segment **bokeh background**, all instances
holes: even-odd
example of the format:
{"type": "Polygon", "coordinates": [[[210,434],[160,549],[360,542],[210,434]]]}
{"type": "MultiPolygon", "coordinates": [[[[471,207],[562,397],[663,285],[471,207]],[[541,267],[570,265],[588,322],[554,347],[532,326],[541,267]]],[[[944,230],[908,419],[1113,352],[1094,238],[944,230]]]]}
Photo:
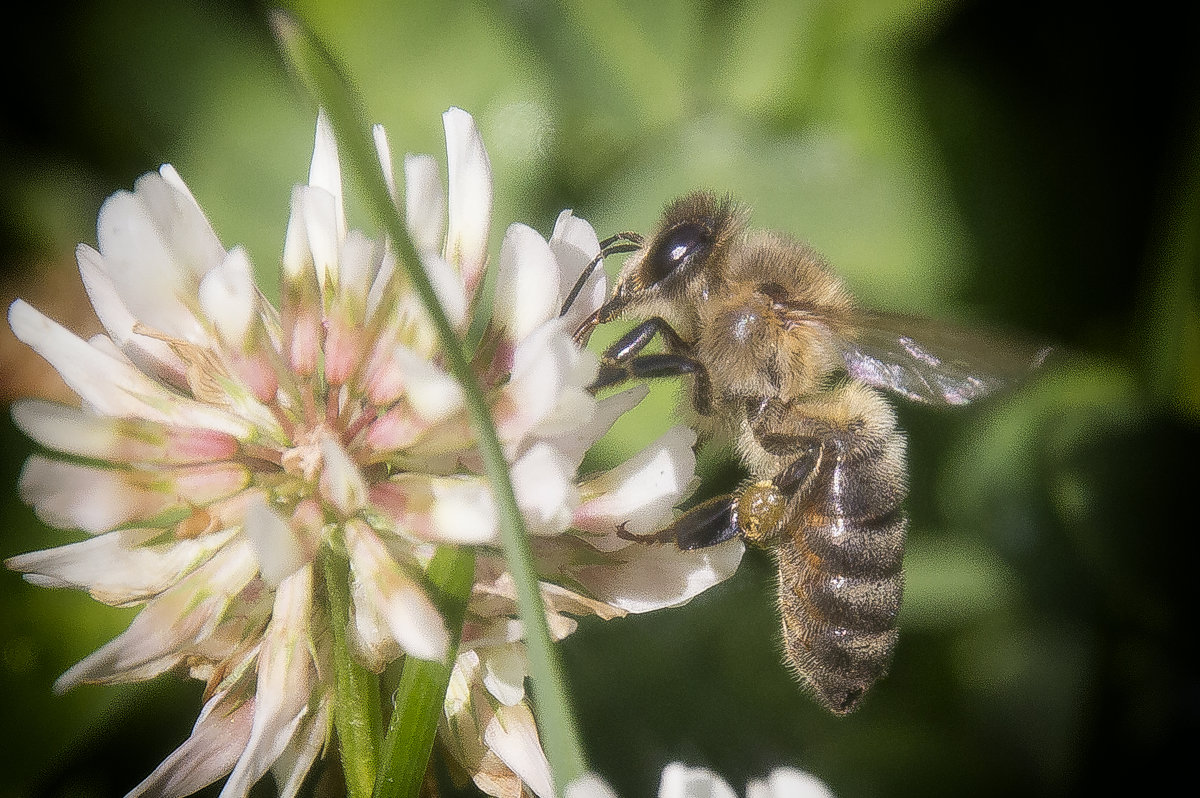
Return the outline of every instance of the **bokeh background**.
{"type": "MultiPolygon", "coordinates": [[[[1200,60],[1185,5],[1128,4],[1108,13],[1086,3],[763,0],[637,3],[630,0],[311,3],[299,9],[357,76],[374,118],[388,126],[394,149],[444,154],[439,113],[455,104],[476,114],[492,157],[497,191],[492,253],[509,221],[526,221],[548,235],[558,210],[570,206],[603,233],[649,229],[666,200],[696,186],[732,192],[753,206],[755,223],[801,235],[827,255],[866,304],[1016,331],[1059,347],[1043,371],[1013,394],[956,413],[900,408],[910,439],[912,520],[901,640],[891,672],[852,718],[831,718],[803,695],[779,661],[771,561],[752,551],[735,577],[681,609],[604,623],[585,621],[563,650],[591,761],[625,797],[654,795],[661,766],[674,759],[718,770],[736,787],[780,764],[801,767],[825,780],[838,796],[1085,795],[1127,781],[1146,793],[1181,776],[1189,784],[1200,715],[1195,639],[1197,453],[1200,449],[1200,102],[1200,60]]],[[[25,6],[0,32],[5,79],[0,138],[0,265],[5,306],[16,294],[85,331],[90,321],[72,259],[76,241],[95,243],[94,217],[103,198],[164,161],[177,165],[228,246],[244,242],[264,277],[277,266],[291,185],[306,178],[314,110],[294,92],[273,51],[261,6],[224,0],[198,3],[114,0],[25,6]]],[[[3,571],[0,593],[0,796],[106,796],[124,794],[185,737],[196,714],[200,685],[170,675],[145,685],[51,694],[53,678],[127,625],[130,613],[102,607],[81,595],[36,589],[3,571]]],[[[0,418],[0,556],[72,540],[72,534],[40,526],[13,488],[30,444],[0,418]]],[[[667,426],[679,389],[667,383],[610,437],[596,464],[639,447],[667,426]]],[[[0,341],[2,397],[62,390],[4,330],[0,341]]],[[[728,490],[742,475],[718,449],[704,449],[702,494],[728,490]]]]}

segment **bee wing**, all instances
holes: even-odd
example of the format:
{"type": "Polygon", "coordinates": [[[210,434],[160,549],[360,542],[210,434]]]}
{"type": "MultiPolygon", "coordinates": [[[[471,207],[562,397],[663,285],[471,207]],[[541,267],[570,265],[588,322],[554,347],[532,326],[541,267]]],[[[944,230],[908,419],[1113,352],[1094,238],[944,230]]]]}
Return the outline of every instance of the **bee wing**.
{"type": "Polygon", "coordinates": [[[937,405],[958,405],[970,402],[1020,381],[1041,364],[1050,351],[1048,347],[1037,348],[1002,336],[995,336],[926,319],[886,313],[857,312],[852,323],[839,330],[839,344],[847,371],[852,377],[873,386],[891,391],[914,401],[937,405]]]}

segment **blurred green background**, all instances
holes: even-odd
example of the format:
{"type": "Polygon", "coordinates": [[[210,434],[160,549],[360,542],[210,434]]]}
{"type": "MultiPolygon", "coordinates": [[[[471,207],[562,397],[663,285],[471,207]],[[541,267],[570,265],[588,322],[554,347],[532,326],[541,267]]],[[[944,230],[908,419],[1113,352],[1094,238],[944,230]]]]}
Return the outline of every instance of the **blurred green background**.
{"type": "MultiPolygon", "coordinates": [[[[736,787],[780,764],[814,772],[840,796],[1089,794],[1127,780],[1147,791],[1189,774],[1200,718],[1193,609],[1198,545],[1187,495],[1194,487],[1200,413],[1200,135],[1200,60],[1186,10],[1134,4],[1106,16],[1088,3],[924,2],[562,2],[430,2],[305,4],[299,9],[357,75],[374,117],[388,127],[394,151],[444,153],[439,113],[457,104],[478,118],[496,171],[493,255],[509,221],[526,221],[548,235],[558,210],[570,206],[603,233],[650,227],[667,199],[697,186],[732,192],[753,206],[755,223],[801,235],[826,254],[866,304],[1015,330],[1060,346],[1042,374],[1012,395],[951,414],[903,406],[900,419],[910,434],[912,524],[901,640],[891,672],[852,718],[831,718],[800,692],[779,660],[771,562],[752,551],[735,577],[682,609],[605,623],[585,621],[563,649],[591,761],[625,797],[654,795],[661,766],[674,759],[718,770],[736,787]]],[[[0,132],[0,255],[6,303],[19,294],[60,319],[85,318],[72,259],[76,241],[95,243],[95,214],[103,198],[164,161],[177,165],[227,246],[244,242],[264,277],[277,266],[291,185],[306,179],[313,115],[278,65],[257,4],[113,1],[30,5],[4,29],[5,103],[0,132]]],[[[75,594],[35,589],[7,571],[0,574],[0,796],[104,796],[124,794],[185,737],[197,711],[200,685],[170,676],[129,688],[86,688],[54,697],[52,679],[125,626],[130,616],[75,594]]],[[[677,389],[663,384],[637,416],[616,430],[598,463],[636,449],[668,425],[677,389]]],[[[67,542],[73,535],[41,527],[11,490],[5,490],[0,556],[67,542]]],[[[3,396],[55,391],[3,330],[3,396]]],[[[3,414],[0,484],[13,486],[29,446],[3,414]]],[[[705,451],[702,492],[726,491],[741,475],[719,452],[705,451]]]]}

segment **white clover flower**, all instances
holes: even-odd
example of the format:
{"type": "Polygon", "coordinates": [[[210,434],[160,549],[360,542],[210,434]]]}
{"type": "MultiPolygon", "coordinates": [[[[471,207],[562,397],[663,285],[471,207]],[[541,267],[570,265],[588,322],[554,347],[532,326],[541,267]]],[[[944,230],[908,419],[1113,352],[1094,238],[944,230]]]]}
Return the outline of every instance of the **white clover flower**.
{"type": "MultiPolygon", "coordinates": [[[[705,768],[692,767],[676,762],[667,765],[663,770],[658,794],[658,798],[737,798],[737,794],[719,775],[705,768]]],[[[833,792],[818,778],[798,769],[784,767],[773,770],[766,779],[754,779],[747,784],[745,798],[833,798],[833,792]]],[[[610,786],[597,775],[589,773],[569,784],[565,792],[565,798],[618,798],[610,786]]]]}
{"type": "MultiPolygon", "coordinates": [[[[14,333],[52,364],[81,399],[82,408],[26,399],[12,407],[17,425],[49,452],[28,459],[19,490],[44,522],[88,534],[80,543],[13,557],[6,564],[42,586],[81,588],[108,605],[143,607],[128,630],[67,671],[55,687],[145,680],[175,668],[206,682],[204,705],[191,736],[130,795],[184,796],[228,775],[222,796],[243,796],[270,769],[282,796],[294,795],[331,735],[332,682],[330,616],[320,552],[330,546],[350,560],[351,640],[360,662],[377,672],[402,655],[445,660],[453,637],[424,588],[423,574],[435,544],[478,545],[477,570],[446,707],[443,741],[484,790],[498,797],[528,788],[543,798],[554,793],[523,686],[526,664],[511,577],[498,550],[498,520],[458,383],[448,374],[431,324],[388,244],[346,227],[339,160],[331,129],[320,117],[308,185],[295,187],[283,251],[280,308],[260,294],[245,250],[224,248],[180,176],[168,165],[109,198],[99,212],[97,250],[82,244],[76,251],[83,281],[107,335],[84,341],[19,299],[8,312],[14,333]]],[[[517,223],[504,236],[491,323],[471,364],[490,404],[528,529],[552,630],[560,638],[575,628],[574,614],[613,616],[682,603],[735,571],[743,549],[737,540],[699,553],[631,544],[615,534],[620,524],[641,532],[664,524],[693,481],[692,432],[677,427],[612,472],[577,476],[584,454],[618,417],[646,395],[640,386],[598,401],[586,389],[597,373],[597,357],[574,346],[570,333],[602,302],[607,289],[600,269],[561,319],[559,305],[600,247],[591,226],[564,210],[549,240],[517,223]]],[[[491,171],[472,117],[453,108],[444,115],[448,155],[448,200],[432,157],[406,156],[400,198],[383,129],[374,131],[382,167],[439,299],[461,335],[476,314],[491,215],[491,171]]]]}

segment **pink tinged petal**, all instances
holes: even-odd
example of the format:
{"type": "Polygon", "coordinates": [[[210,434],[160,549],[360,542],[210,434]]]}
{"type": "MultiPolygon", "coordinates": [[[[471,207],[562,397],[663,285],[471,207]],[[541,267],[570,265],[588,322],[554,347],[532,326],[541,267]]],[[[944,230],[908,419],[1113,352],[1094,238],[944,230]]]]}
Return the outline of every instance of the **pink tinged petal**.
{"type": "Polygon", "coordinates": [[[187,656],[190,647],[207,638],[218,625],[233,600],[257,573],[257,564],[248,543],[230,543],[172,588],[154,599],[138,614],[126,631],[72,667],[55,682],[56,691],[63,692],[81,683],[124,683],[149,679],[173,667],[187,656]]]}
{"type": "Polygon", "coordinates": [[[449,217],[447,238],[444,253],[446,260],[459,268],[468,293],[473,293],[481,277],[486,259],[487,241],[492,209],[492,176],[490,163],[480,135],[472,117],[460,108],[450,108],[443,116],[447,145],[449,192],[449,217]]]}
{"type": "Polygon", "coordinates": [[[213,323],[222,339],[228,346],[236,351],[242,351],[247,348],[249,332],[258,308],[258,296],[249,259],[244,249],[239,246],[233,248],[219,265],[209,271],[200,281],[199,292],[201,307],[206,317],[213,323]]]}
{"type": "Polygon", "coordinates": [[[372,404],[378,407],[384,407],[396,401],[402,395],[404,384],[404,377],[394,363],[393,353],[396,346],[396,329],[387,329],[373,339],[365,370],[365,391],[372,404]]]}
{"type": "Polygon", "coordinates": [[[116,531],[90,539],[52,549],[15,556],[4,562],[8,568],[25,573],[25,581],[44,587],[86,589],[98,601],[117,606],[139,602],[163,592],[215,554],[236,532],[228,531],[155,545],[145,545],[163,534],[162,529],[132,529],[116,531]]]}
{"type": "Polygon", "coordinates": [[[418,251],[435,253],[440,250],[445,221],[446,200],[436,161],[431,156],[408,154],[404,162],[406,219],[410,234],[418,251]]]}
{"type": "Polygon", "coordinates": [[[612,562],[601,565],[585,565],[573,571],[578,583],[595,597],[613,606],[631,613],[640,613],[684,604],[695,596],[731,576],[739,565],[744,548],[740,540],[735,539],[702,550],[680,551],[673,547],[630,546],[615,554],[612,562]],[[628,559],[623,562],[616,558],[622,555],[628,559]]]}
{"type": "Polygon", "coordinates": [[[343,385],[357,370],[366,350],[364,325],[368,287],[374,266],[378,264],[381,254],[376,244],[358,231],[351,231],[343,244],[340,261],[339,283],[326,317],[326,328],[323,351],[325,375],[331,385],[343,385]]]}
{"type": "Polygon", "coordinates": [[[330,734],[332,716],[328,700],[322,699],[316,711],[305,717],[288,746],[277,759],[271,768],[278,791],[279,798],[295,798],[330,734]]]}
{"type": "Polygon", "coordinates": [[[327,382],[332,386],[342,386],[353,376],[357,369],[362,354],[363,336],[363,329],[361,325],[341,314],[336,314],[326,319],[325,339],[323,348],[325,357],[324,364],[324,371],[327,382]]]}
{"type": "Polygon", "coordinates": [[[263,352],[254,351],[245,355],[238,353],[230,353],[229,358],[231,371],[240,383],[250,390],[252,396],[261,403],[269,404],[276,399],[278,387],[278,377],[271,362],[263,352]]]}
{"type": "MultiPolygon", "coordinates": [[[[208,430],[173,427],[166,427],[165,438],[161,445],[161,454],[158,459],[168,462],[182,463],[199,462],[209,462],[231,458],[238,453],[238,440],[225,433],[208,430]]],[[[139,451],[139,455],[148,460],[153,458],[148,457],[139,451]]]]}
{"type": "Polygon", "coordinates": [[[703,768],[694,768],[675,762],[667,765],[663,770],[659,791],[659,798],[738,798],[731,787],[713,772],[703,768]]]}
{"type": "Polygon", "coordinates": [[[563,532],[570,523],[572,510],[578,502],[578,494],[573,481],[575,465],[564,457],[551,446],[539,442],[532,447],[513,464],[511,470],[512,481],[518,505],[527,523],[529,533],[537,535],[554,535],[563,532]]]}
{"type": "Polygon", "coordinates": [[[132,315],[147,325],[177,338],[197,343],[204,342],[208,336],[184,300],[194,296],[198,277],[189,264],[182,263],[177,259],[145,200],[149,195],[158,200],[179,195],[156,174],[148,174],[139,179],[135,193],[122,191],[110,196],[100,208],[97,225],[97,235],[103,266],[121,299],[132,315]]]}
{"type": "MultiPolygon", "coordinates": [[[[574,216],[570,210],[563,210],[557,219],[549,244],[557,262],[560,274],[559,302],[565,302],[585,268],[589,266],[599,252],[599,242],[593,227],[584,220],[574,216]]],[[[602,265],[596,265],[592,270],[582,289],[563,318],[567,326],[574,329],[603,303],[607,295],[607,278],[602,265]]]]}
{"type": "Polygon", "coordinates": [[[378,528],[428,540],[436,538],[432,531],[431,509],[433,505],[433,495],[430,476],[403,473],[393,476],[389,481],[373,484],[370,489],[370,511],[373,515],[373,524],[378,528]]]}
{"type": "Polygon", "coordinates": [[[321,437],[319,444],[323,462],[319,482],[320,496],[345,517],[351,515],[366,506],[368,494],[368,488],[364,477],[346,451],[332,435],[326,434],[321,437]]]}
{"type": "Polygon", "coordinates": [[[141,783],[127,794],[126,798],[137,798],[144,795],[160,798],[185,798],[229,773],[241,754],[249,737],[255,704],[253,699],[245,700],[228,692],[215,694],[206,704],[189,738],[141,783]]]}
{"type": "Polygon", "coordinates": [[[588,539],[596,548],[608,551],[625,547],[629,543],[616,537],[615,529],[623,525],[634,534],[646,534],[664,526],[671,520],[673,508],[690,488],[695,477],[695,455],[692,448],[697,435],[687,427],[675,426],[635,456],[617,467],[590,480],[579,487],[585,501],[575,510],[572,527],[599,535],[607,535],[608,539],[588,539]]]}
{"type": "Polygon", "coordinates": [[[594,773],[588,772],[573,780],[565,789],[564,794],[565,798],[619,798],[601,777],[594,773]]]}
{"type": "Polygon", "coordinates": [[[482,682],[489,692],[503,705],[513,706],[525,699],[524,681],[528,673],[528,660],[524,645],[520,642],[489,648],[479,653],[482,667],[482,682]]]}
{"type": "Polygon", "coordinates": [[[316,370],[320,355],[322,335],[319,316],[309,313],[303,313],[294,317],[290,329],[288,352],[289,366],[296,375],[306,377],[312,375],[316,370]]]}
{"type": "Polygon", "coordinates": [[[512,706],[500,706],[496,708],[494,717],[488,722],[483,735],[484,743],[540,798],[554,798],[555,793],[549,764],[541,745],[532,712],[526,704],[522,703],[512,706]]]}
{"type": "Polygon", "coordinates": [[[747,783],[746,798],[834,798],[834,793],[821,780],[810,774],[793,768],[785,768],[774,769],[768,776],[766,780],[756,779],[747,783]]]}
{"type": "Polygon", "coordinates": [[[261,496],[256,495],[247,505],[243,529],[254,550],[262,579],[270,588],[275,588],[307,563],[306,553],[289,524],[266,505],[261,496]]]}
{"type": "Polygon", "coordinates": [[[102,256],[89,246],[81,244],[76,248],[76,256],[84,286],[100,321],[123,353],[143,371],[175,386],[187,386],[186,365],[164,340],[134,332],[139,320],[129,311],[108,274],[102,256]]]}
{"type": "MultiPolygon", "coordinates": [[[[468,620],[463,626],[460,649],[471,649],[502,645],[522,640],[525,634],[519,620],[508,618],[495,618],[486,622],[468,620]]],[[[505,607],[504,612],[515,612],[515,603],[505,607]]],[[[557,640],[561,638],[552,628],[552,634],[557,640]]],[[[553,623],[552,617],[548,615],[548,622],[553,623]]],[[[472,613],[476,603],[472,600],[472,613]]]]}
{"type": "Polygon", "coordinates": [[[505,330],[510,340],[519,341],[525,338],[537,327],[559,313],[559,266],[549,245],[534,229],[519,223],[513,223],[507,230],[501,246],[499,268],[495,289],[494,319],[505,330]]]}
{"type": "MultiPolygon", "coordinates": [[[[315,373],[320,353],[322,304],[321,291],[325,275],[324,267],[318,273],[309,239],[308,218],[311,214],[308,207],[314,202],[314,189],[306,186],[295,186],[292,193],[291,210],[286,231],[282,261],[282,336],[289,366],[295,374],[306,377],[315,373]]],[[[328,201],[330,195],[321,192],[328,201]]]]}
{"type": "Polygon", "coordinates": [[[230,413],[180,396],[148,378],[124,360],[81,339],[21,300],[16,300],[9,309],[9,321],[15,335],[46,359],[88,406],[101,415],[120,417],[135,417],[225,432],[242,439],[252,434],[253,426],[230,413]]]}
{"type": "Polygon", "coordinates": [[[64,528],[77,528],[94,535],[126,523],[151,517],[165,510],[188,505],[203,505],[235,493],[249,482],[249,474],[243,466],[227,463],[219,463],[143,472],[100,468],[55,460],[36,455],[27,461],[20,479],[19,489],[22,500],[32,505],[39,518],[49,525],[64,528]]]}
{"type": "Polygon", "coordinates": [[[342,191],[342,180],[336,140],[332,127],[323,109],[318,112],[313,153],[309,175],[309,185],[324,190],[334,201],[334,230],[337,242],[346,236],[346,225],[342,191]]]}
{"type": "Polygon", "coordinates": [[[315,674],[310,652],[313,643],[309,626],[312,609],[312,568],[306,567],[295,572],[280,584],[275,596],[274,606],[258,657],[255,711],[251,732],[243,753],[221,792],[221,798],[247,795],[250,789],[267,771],[289,744],[307,713],[315,674]]]}
{"type": "Polygon", "coordinates": [[[444,661],[448,653],[450,639],[441,615],[420,586],[398,565],[374,531],[364,523],[355,520],[345,524],[346,544],[356,585],[362,585],[361,595],[383,619],[396,642],[410,655],[423,660],[444,661]]]}
{"type": "Polygon", "coordinates": [[[187,463],[192,462],[209,462],[231,458],[238,453],[238,444],[236,439],[224,433],[200,429],[192,429],[173,427],[168,427],[162,449],[163,453],[161,459],[167,462],[187,463]]]}
{"type": "Polygon", "coordinates": [[[405,404],[398,404],[370,425],[365,438],[367,446],[374,452],[390,452],[412,445],[430,426],[422,420],[405,404]]]}

